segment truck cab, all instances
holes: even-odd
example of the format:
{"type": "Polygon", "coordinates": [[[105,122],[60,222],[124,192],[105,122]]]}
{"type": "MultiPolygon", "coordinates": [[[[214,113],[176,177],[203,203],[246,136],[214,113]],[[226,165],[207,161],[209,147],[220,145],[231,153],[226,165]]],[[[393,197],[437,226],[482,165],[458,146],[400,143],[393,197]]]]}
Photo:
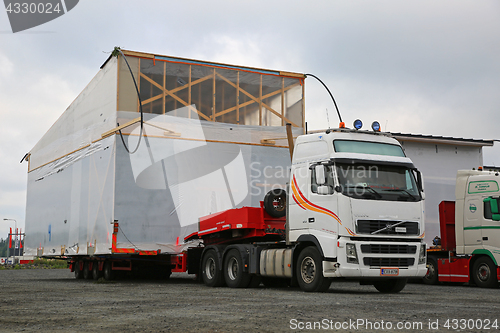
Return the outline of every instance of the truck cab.
{"type": "Polygon", "coordinates": [[[424,239],[424,196],[421,174],[405,154],[398,141],[386,133],[344,129],[340,128],[304,135],[297,138],[293,156],[288,194],[287,231],[287,244],[314,244],[321,254],[324,278],[345,277],[373,283],[377,289],[398,289],[397,285],[404,285],[408,277],[423,277],[426,273],[426,255],[424,239]]]}
{"type": "Polygon", "coordinates": [[[499,185],[500,177],[498,172],[493,171],[461,170],[457,174],[455,214],[456,218],[456,251],[457,255],[466,255],[485,254],[496,263],[500,263],[500,192],[499,185]]]}
{"type": "Polygon", "coordinates": [[[456,201],[442,201],[439,206],[440,224],[440,236],[435,237],[433,246],[428,249],[428,272],[422,282],[429,284],[435,284],[439,282],[451,282],[470,283],[485,288],[497,288],[500,277],[500,191],[499,187],[500,175],[499,171],[485,171],[479,170],[461,170],[457,172],[455,193],[456,201]]]}

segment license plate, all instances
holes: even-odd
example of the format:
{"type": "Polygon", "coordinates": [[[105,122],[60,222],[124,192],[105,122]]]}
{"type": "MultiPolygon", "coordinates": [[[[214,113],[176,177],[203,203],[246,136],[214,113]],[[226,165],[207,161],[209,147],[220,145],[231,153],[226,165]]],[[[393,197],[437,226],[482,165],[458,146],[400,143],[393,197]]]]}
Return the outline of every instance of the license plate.
{"type": "Polygon", "coordinates": [[[398,276],[399,274],[399,268],[381,268],[380,271],[380,275],[383,276],[398,276]]]}

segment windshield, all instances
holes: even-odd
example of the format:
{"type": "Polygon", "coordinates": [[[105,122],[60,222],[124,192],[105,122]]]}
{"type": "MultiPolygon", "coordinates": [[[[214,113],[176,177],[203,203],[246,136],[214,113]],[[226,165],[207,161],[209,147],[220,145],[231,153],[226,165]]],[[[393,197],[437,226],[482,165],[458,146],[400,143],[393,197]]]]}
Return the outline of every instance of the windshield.
{"type": "Polygon", "coordinates": [[[336,171],[341,191],[344,195],[355,198],[379,200],[400,201],[419,201],[421,199],[412,170],[404,166],[394,165],[358,164],[352,164],[336,163],[336,171]]]}
{"type": "Polygon", "coordinates": [[[358,153],[365,154],[369,154],[390,156],[405,157],[405,155],[400,145],[375,142],[358,141],[344,140],[333,140],[334,148],[336,152],[358,153]]]}

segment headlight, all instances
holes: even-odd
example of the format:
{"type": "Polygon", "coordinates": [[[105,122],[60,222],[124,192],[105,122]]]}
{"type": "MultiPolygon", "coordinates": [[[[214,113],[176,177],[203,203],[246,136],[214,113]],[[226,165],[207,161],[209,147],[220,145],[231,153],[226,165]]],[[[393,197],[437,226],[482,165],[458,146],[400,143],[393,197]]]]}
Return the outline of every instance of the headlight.
{"type": "Polygon", "coordinates": [[[426,264],[426,244],[424,243],[422,243],[420,249],[418,264],[426,264]]]}
{"type": "Polygon", "coordinates": [[[359,264],[358,263],[358,259],[355,245],[353,244],[346,244],[346,251],[347,263],[359,264]]]}

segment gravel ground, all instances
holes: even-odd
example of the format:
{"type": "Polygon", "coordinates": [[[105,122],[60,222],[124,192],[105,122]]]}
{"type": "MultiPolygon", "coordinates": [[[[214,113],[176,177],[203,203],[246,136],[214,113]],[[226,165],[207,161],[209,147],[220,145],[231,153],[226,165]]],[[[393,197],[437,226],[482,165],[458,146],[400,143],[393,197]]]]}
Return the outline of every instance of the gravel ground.
{"type": "Polygon", "coordinates": [[[260,287],[253,289],[210,288],[198,283],[185,274],[174,274],[168,281],[124,280],[113,282],[76,280],[68,270],[54,269],[35,269],[31,270],[0,270],[0,332],[34,331],[53,332],[235,332],[310,332],[316,325],[317,331],[360,332],[414,331],[427,332],[500,332],[500,289],[483,289],[461,285],[429,286],[421,284],[409,284],[400,294],[380,294],[371,286],[362,286],[353,282],[334,282],[327,293],[305,293],[297,289],[260,287]],[[450,327],[445,327],[447,319],[450,327]],[[498,325],[495,329],[495,319],[498,325]]]}

